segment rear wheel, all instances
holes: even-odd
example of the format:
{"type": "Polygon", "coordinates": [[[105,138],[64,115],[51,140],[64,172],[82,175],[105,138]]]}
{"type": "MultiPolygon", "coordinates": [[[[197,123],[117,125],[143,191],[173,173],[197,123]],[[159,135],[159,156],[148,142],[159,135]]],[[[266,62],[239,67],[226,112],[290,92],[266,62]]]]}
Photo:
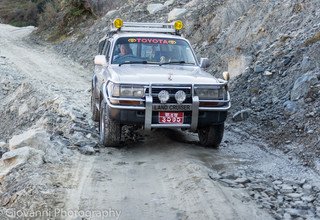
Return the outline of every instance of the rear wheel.
{"type": "Polygon", "coordinates": [[[91,108],[92,116],[92,120],[98,122],[99,120],[99,116],[100,118],[99,112],[96,105],[96,101],[94,93],[94,88],[92,85],[91,94],[91,108]]]}
{"type": "Polygon", "coordinates": [[[107,147],[113,146],[117,146],[120,144],[121,136],[121,128],[120,124],[110,118],[110,114],[107,107],[104,102],[105,101],[102,101],[100,107],[100,140],[101,144],[107,147]]]}
{"type": "Polygon", "coordinates": [[[224,132],[224,124],[221,124],[217,125],[211,125],[210,127],[202,128],[198,129],[198,135],[200,142],[201,145],[208,147],[214,148],[218,148],[222,140],[224,132]]]}

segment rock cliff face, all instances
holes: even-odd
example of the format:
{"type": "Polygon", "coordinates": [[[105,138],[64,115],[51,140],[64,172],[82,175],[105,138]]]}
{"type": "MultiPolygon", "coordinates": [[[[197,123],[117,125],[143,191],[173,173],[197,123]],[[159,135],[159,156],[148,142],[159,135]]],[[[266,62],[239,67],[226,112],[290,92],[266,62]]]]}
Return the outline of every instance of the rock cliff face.
{"type": "Polygon", "coordinates": [[[304,148],[295,147],[290,143],[303,144],[313,154],[319,146],[319,125],[320,107],[319,96],[320,84],[319,79],[320,69],[320,21],[320,2],[316,0],[307,0],[303,1],[293,0],[248,0],[210,1],[190,0],[146,1],[132,0],[116,10],[109,11],[91,26],[81,29],[71,38],[57,45],[57,50],[70,56],[85,66],[93,67],[92,61],[97,49],[97,42],[107,32],[112,20],[117,17],[121,17],[124,21],[137,21],[166,22],[170,20],[180,19],[184,21],[185,25],[184,35],[191,41],[199,57],[210,57],[211,65],[207,70],[215,75],[221,76],[222,71],[228,70],[231,74],[232,78],[230,85],[233,105],[230,114],[235,114],[239,111],[248,110],[249,116],[245,121],[239,122],[229,121],[230,126],[238,126],[252,134],[264,137],[274,144],[281,145],[286,149],[305,156],[304,148]]]}

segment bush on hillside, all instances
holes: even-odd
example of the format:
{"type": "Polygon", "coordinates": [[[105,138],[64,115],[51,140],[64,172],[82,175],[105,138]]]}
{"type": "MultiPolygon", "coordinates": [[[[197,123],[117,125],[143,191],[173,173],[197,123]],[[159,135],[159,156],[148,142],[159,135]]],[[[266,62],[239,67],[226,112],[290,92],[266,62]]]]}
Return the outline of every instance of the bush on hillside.
{"type": "Polygon", "coordinates": [[[86,0],[52,0],[47,3],[42,14],[39,16],[38,27],[39,27],[38,32],[46,31],[49,35],[48,39],[53,41],[58,40],[67,36],[72,33],[77,26],[83,22],[96,18],[86,0]]]}
{"type": "Polygon", "coordinates": [[[37,2],[29,0],[21,1],[20,1],[5,0],[0,3],[0,15],[3,21],[3,22],[16,26],[21,26],[34,25],[34,27],[37,23],[38,15],[37,17],[39,8],[37,2]]]}
{"type": "Polygon", "coordinates": [[[25,26],[29,25],[38,26],[38,33],[43,32],[52,40],[57,40],[71,35],[78,27],[99,17],[104,15],[107,11],[113,10],[127,2],[129,0],[120,0],[116,1],[108,0],[0,0],[0,18],[4,23],[8,23],[17,26],[25,26]]]}

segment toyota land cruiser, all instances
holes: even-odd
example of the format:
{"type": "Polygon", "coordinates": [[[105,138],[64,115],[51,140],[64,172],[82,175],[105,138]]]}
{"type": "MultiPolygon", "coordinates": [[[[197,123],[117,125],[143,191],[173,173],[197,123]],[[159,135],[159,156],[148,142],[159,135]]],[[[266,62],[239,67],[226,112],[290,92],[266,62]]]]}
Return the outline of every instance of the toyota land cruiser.
{"type": "Polygon", "coordinates": [[[121,129],[123,125],[138,125],[147,130],[158,128],[179,128],[197,132],[201,145],[217,148],[222,141],[224,130],[224,125],[227,115],[227,110],[231,107],[227,83],[229,78],[228,73],[224,72],[224,79],[218,79],[203,70],[209,66],[208,58],[201,58],[199,63],[189,42],[179,34],[184,24],[180,21],[169,23],[146,23],[124,22],[120,19],[116,19],[110,31],[99,43],[99,54],[95,58],[95,68],[92,80],[92,90],[91,107],[93,120],[99,122],[100,142],[106,146],[118,146],[121,139],[121,129]]]}

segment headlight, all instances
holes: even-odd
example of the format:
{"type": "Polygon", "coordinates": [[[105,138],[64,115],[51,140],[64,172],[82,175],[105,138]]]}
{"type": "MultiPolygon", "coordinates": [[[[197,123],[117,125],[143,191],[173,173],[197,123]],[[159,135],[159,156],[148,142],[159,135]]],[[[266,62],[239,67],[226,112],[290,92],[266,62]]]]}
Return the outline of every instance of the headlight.
{"type": "Polygon", "coordinates": [[[108,91],[110,96],[117,97],[140,98],[144,97],[145,93],[145,89],[143,86],[131,85],[122,85],[110,83],[108,86],[108,91]]]}
{"type": "Polygon", "coordinates": [[[107,86],[108,94],[110,96],[119,97],[120,95],[120,86],[117,84],[116,84],[110,82],[107,86]]]}
{"type": "Polygon", "coordinates": [[[121,86],[120,87],[120,96],[123,97],[138,97],[140,98],[144,96],[144,87],[131,85],[123,85],[121,86]]]}
{"type": "Polygon", "coordinates": [[[197,96],[199,96],[200,99],[206,99],[221,100],[225,99],[226,93],[226,92],[223,86],[214,88],[208,88],[210,87],[203,88],[199,87],[195,89],[195,92],[197,96]]]}

